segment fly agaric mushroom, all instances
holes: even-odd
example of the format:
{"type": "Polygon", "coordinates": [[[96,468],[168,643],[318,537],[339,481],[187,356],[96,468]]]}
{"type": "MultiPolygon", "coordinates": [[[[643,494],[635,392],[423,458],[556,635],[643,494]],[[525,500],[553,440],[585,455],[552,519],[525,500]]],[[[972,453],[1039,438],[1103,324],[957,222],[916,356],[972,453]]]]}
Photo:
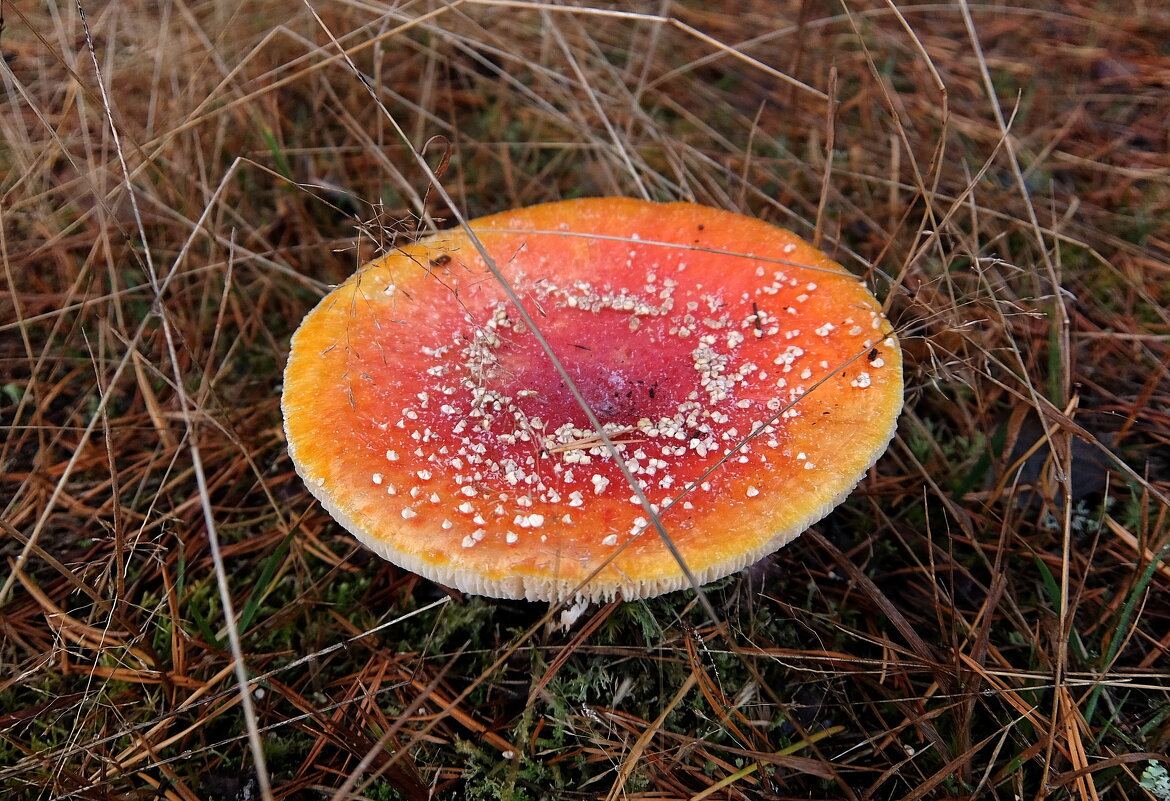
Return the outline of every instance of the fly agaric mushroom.
{"type": "MultiPolygon", "coordinates": [[[[692,574],[701,584],[729,574],[776,550],[823,517],[853,489],[891,441],[903,396],[900,348],[874,297],[851,274],[791,233],[751,218],[691,204],[600,198],[552,203],[481,218],[470,225],[613,442],[692,574]]],[[[293,336],[282,401],[289,450],[298,472],[327,511],[369,548],[402,567],[463,591],[497,597],[551,600],[649,597],[690,585],[609,451],[465,232],[454,228],[400,249],[367,265],[321,301],[293,336]]]]}

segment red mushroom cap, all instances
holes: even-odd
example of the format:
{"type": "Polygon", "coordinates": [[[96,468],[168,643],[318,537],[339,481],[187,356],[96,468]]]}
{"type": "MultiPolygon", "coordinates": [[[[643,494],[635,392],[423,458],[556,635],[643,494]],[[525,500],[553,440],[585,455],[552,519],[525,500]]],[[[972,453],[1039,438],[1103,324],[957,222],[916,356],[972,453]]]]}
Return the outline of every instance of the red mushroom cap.
{"type": "MultiPolygon", "coordinates": [[[[900,348],[875,299],[856,278],[793,234],[754,219],[693,204],[598,198],[552,203],[482,218],[470,223],[626,461],[697,581],[707,582],[743,568],[793,539],[847,496],[891,440],[903,397],[900,348]]],[[[443,232],[370,263],[330,294],[307,316],[293,338],[282,402],[290,455],[310,490],[339,522],[372,550],[407,569],[464,591],[499,597],[551,600],[647,597],[688,586],[687,578],[662,541],[616,463],[463,230],[443,232]]]]}

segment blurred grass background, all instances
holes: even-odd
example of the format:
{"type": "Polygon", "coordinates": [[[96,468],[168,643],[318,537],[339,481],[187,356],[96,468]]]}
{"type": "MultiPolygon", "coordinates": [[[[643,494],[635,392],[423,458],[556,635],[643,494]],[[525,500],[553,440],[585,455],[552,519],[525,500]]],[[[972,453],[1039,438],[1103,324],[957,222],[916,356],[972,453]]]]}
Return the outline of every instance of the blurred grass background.
{"type": "Polygon", "coordinates": [[[1155,798],[1170,743],[1170,12],[1156,3],[813,2],[802,0],[588,4],[517,2],[7,2],[3,6],[0,142],[0,789],[10,799],[689,799],[1155,798]],[[792,546],[705,591],[724,618],[716,627],[690,592],[593,608],[567,633],[546,627],[547,606],[462,597],[369,556],[308,497],[285,454],[278,399],[289,334],[324,291],[376,254],[453,221],[410,152],[422,152],[466,216],[568,197],[608,194],[691,200],[755,215],[814,239],[883,297],[907,352],[908,403],[893,447],[849,501],[792,546]]]}

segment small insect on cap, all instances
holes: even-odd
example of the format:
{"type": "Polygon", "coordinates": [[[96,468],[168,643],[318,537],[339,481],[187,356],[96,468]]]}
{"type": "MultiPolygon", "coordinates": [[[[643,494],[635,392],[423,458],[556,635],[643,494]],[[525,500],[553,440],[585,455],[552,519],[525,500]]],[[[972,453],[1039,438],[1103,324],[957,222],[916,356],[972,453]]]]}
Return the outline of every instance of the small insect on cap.
{"type": "MultiPolygon", "coordinates": [[[[627,463],[691,571],[701,584],[741,569],[790,541],[845,498],[891,441],[903,396],[901,351],[875,299],[855,277],[791,233],[751,218],[692,204],[597,198],[547,204],[482,218],[470,224],[627,463]]],[[[409,570],[463,591],[498,597],[545,600],[649,597],[688,586],[688,581],[581,408],[464,231],[453,228],[367,264],[308,314],[293,338],[282,402],[290,455],[310,490],[341,524],[375,552],[409,570]]]]}

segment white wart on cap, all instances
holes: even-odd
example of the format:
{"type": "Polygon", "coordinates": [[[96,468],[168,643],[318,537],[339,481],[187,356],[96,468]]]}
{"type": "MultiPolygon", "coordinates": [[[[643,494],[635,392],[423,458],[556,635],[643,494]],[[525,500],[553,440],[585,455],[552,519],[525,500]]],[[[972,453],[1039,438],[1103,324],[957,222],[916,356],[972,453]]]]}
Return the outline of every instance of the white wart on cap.
{"type": "MultiPolygon", "coordinates": [[[[692,204],[601,198],[552,203],[481,218],[471,224],[618,448],[695,576],[703,583],[741,569],[793,539],[847,496],[893,437],[903,393],[901,351],[875,299],[854,276],[791,233],[754,219],[692,204]]],[[[294,334],[282,401],[290,455],[311,492],[343,526],[379,555],[433,580],[471,593],[534,600],[644,598],[689,586],[626,480],[464,232],[452,229],[370,263],[322,300],[294,334]]]]}

